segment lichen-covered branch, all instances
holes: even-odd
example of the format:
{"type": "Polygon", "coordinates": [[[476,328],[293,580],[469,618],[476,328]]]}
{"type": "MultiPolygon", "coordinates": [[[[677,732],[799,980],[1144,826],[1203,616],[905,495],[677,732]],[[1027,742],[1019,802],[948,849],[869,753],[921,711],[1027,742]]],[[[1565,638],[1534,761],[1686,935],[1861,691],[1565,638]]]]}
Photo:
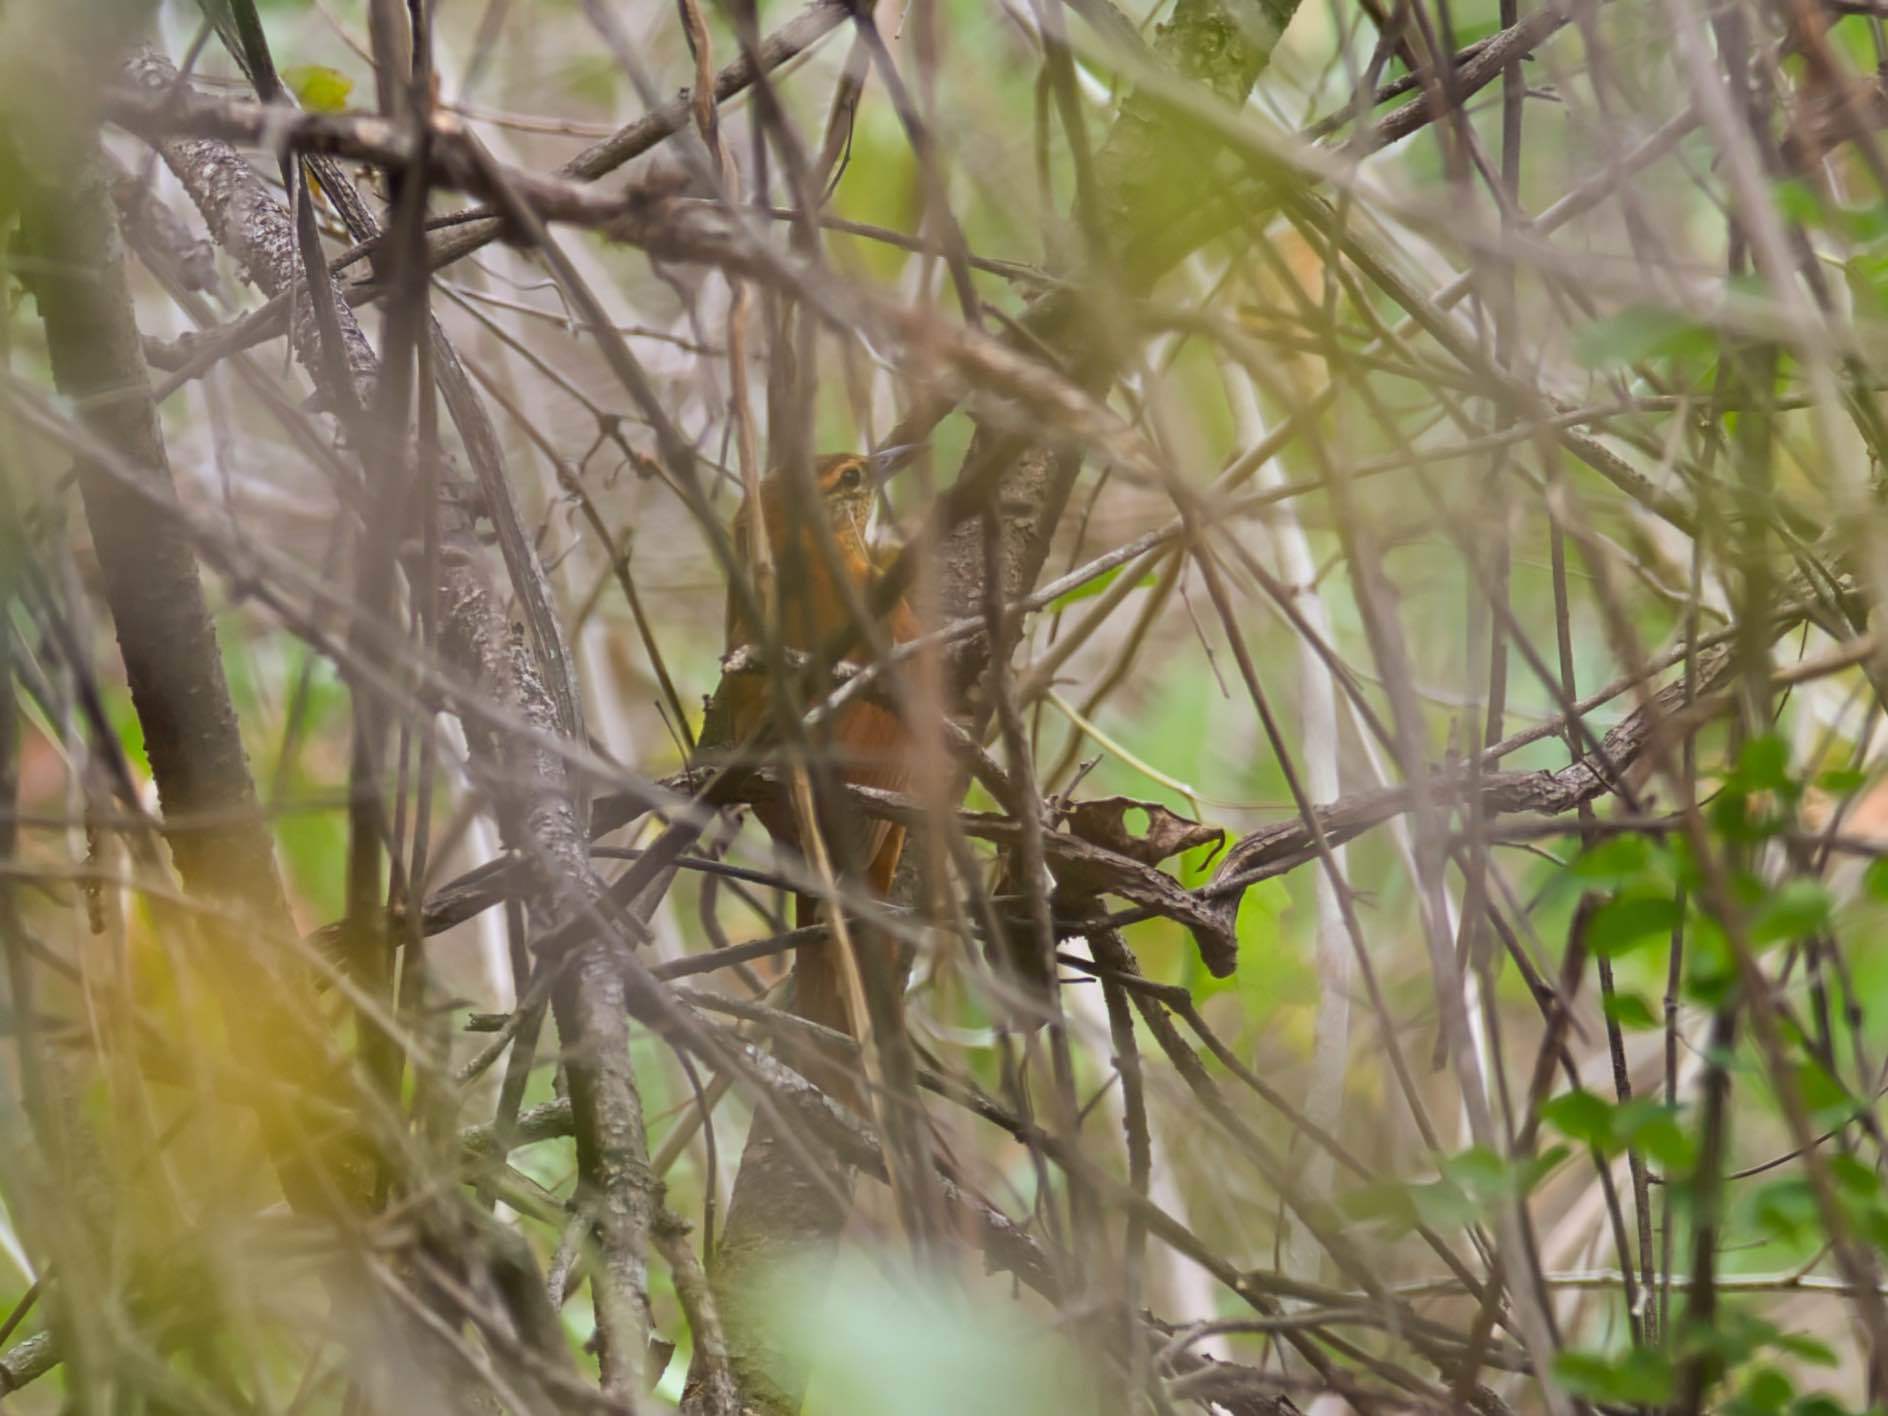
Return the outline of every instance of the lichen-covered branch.
{"type": "MultiPolygon", "coordinates": [[[[529,646],[513,635],[483,579],[480,553],[460,506],[447,498],[438,508],[447,552],[438,557],[441,647],[448,662],[482,693],[539,729],[543,737],[501,732],[469,719],[464,723],[477,768],[499,805],[501,833],[530,873],[525,893],[535,919],[545,928],[596,909],[604,893],[589,866],[587,830],[578,805],[583,796],[564,759],[541,744],[570,729],[529,646]]],[[[555,996],[571,1076],[586,1204],[596,1218],[602,1262],[596,1303],[603,1342],[606,1388],[618,1396],[639,1390],[647,1337],[646,1257],[648,1228],[657,1207],[648,1180],[641,1106],[629,1060],[627,1016],[609,939],[598,937],[567,969],[555,996]]],[[[201,210],[212,234],[266,294],[284,294],[301,278],[289,215],[235,150],[213,139],[177,138],[159,143],[159,151],[201,210]]],[[[378,362],[344,299],[334,301],[346,366],[357,402],[367,404],[378,376],[378,362]]],[[[321,387],[328,367],[304,283],[290,330],[298,357],[321,387]]],[[[166,83],[167,62],[145,54],[132,67],[143,84],[166,83]]],[[[497,447],[489,432],[473,425],[464,442],[474,458],[497,447]]],[[[502,482],[502,471],[480,470],[502,482]]]]}
{"type": "MultiPolygon", "coordinates": [[[[12,156],[20,173],[26,278],[38,302],[57,385],[80,409],[87,430],[148,481],[145,496],[134,494],[100,466],[81,459],[78,482],[154,780],[169,826],[165,835],[186,888],[236,912],[248,928],[210,925],[211,965],[247,1065],[298,1090],[331,1073],[322,1042],[305,1011],[306,981],[293,952],[287,905],[276,871],[270,835],[253,829],[257,800],[192,546],[177,523],[151,516],[144,497],[176,498],[135,320],[107,167],[91,135],[47,124],[32,144],[15,142],[12,156]]],[[[349,1207],[365,1194],[358,1142],[284,1105],[261,1118],[283,1186],[296,1205],[322,1214],[349,1207]]]]}

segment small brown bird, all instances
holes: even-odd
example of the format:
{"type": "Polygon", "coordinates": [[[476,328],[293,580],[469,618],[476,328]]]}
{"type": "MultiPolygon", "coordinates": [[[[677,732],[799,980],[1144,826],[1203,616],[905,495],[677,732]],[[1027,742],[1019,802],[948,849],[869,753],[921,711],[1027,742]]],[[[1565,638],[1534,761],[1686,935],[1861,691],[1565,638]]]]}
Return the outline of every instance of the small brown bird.
{"type": "MultiPolygon", "coordinates": [[[[796,513],[785,475],[776,471],[759,484],[762,521],[777,578],[780,635],[785,648],[814,653],[854,623],[847,598],[817,540],[817,529],[796,513]]],[[[838,555],[838,567],[862,603],[870,603],[877,572],[866,536],[876,482],[909,451],[896,447],[873,455],[837,454],[818,457],[814,468],[818,494],[838,555]]],[[[830,721],[826,741],[814,745],[830,753],[839,778],[849,783],[901,791],[911,781],[912,736],[897,713],[875,703],[855,699],[830,721]]],[[[803,950],[795,963],[795,1010],[805,1018],[842,1031],[851,1032],[834,949],[803,950]]],[[[863,826],[853,859],[863,865],[863,884],[881,897],[888,892],[904,845],[904,828],[876,818],[863,826]]],[[[774,708],[772,687],[763,676],[747,675],[721,686],[734,742],[748,741],[770,721],[774,708]]],[[[784,798],[756,808],[756,815],[773,839],[797,851],[801,849],[799,820],[784,798]]],[[[729,592],[725,638],[728,651],[760,641],[741,606],[741,597],[729,592]]],[[[917,638],[917,621],[902,597],[884,615],[881,626],[894,644],[917,638]]],[[[744,500],[733,524],[736,555],[752,557],[753,508],[744,500]]],[[[803,894],[796,899],[796,925],[813,924],[818,901],[803,894]]],[[[863,646],[847,656],[850,662],[866,662],[863,646]]]]}

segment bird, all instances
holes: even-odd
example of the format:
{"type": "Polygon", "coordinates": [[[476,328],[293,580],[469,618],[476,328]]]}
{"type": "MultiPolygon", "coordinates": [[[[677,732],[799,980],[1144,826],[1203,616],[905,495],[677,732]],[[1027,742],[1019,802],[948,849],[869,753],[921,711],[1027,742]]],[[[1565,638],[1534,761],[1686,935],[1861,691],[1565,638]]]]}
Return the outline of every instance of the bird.
{"type": "MultiPolygon", "coordinates": [[[[784,649],[816,654],[855,624],[846,593],[833,570],[849,581],[856,603],[871,604],[879,572],[866,537],[877,486],[913,449],[897,446],[871,454],[841,453],[818,456],[813,463],[814,481],[836,556],[836,567],[829,559],[808,516],[796,506],[786,472],[776,469],[758,483],[759,520],[776,574],[777,627],[784,649]]],[[[904,720],[890,707],[854,698],[829,720],[824,738],[814,746],[829,753],[836,779],[851,784],[901,791],[911,782],[913,735],[904,720]]],[[[833,842],[836,864],[857,863],[855,881],[880,898],[887,896],[904,846],[905,828],[888,821],[827,811],[821,822],[859,821],[858,834],[843,842],[833,842]]],[[[799,951],[794,970],[793,1007],[800,1016],[850,1035],[854,1034],[834,946],[799,951]]],[[[773,725],[774,689],[763,674],[724,675],[720,693],[731,743],[753,743],[773,725]]],[[[775,842],[796,852],[802,851],[800,820],[785,795],[756,805],[755,815],[775,842]]],[[[747,611],[752,601],[730,585],[726,617],[726,652],[761,642],[747,611]]],[[[878,624],[894,645],[917,638],[919,623],[902,595],[885,610],[878,624]]],[[[736,555],[751,565],[756,515],[750,496],[738,508],[732,527],[736,555]]],[[[819,900],[803,893],[795,897],[795,925],[817,923],[819,900]]],[[[870,653],[857,635],[845,661],[862,664],[870,653]]]]}

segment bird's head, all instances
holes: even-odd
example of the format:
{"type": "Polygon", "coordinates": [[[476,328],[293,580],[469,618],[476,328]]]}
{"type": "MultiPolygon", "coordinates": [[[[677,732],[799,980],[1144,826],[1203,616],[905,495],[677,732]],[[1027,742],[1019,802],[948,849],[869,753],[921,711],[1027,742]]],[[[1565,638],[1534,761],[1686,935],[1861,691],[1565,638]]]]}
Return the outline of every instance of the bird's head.
{"type": "Polygon", "coordinates": [[[835,536],[851,536],[862,540],[866,533],[876,484],[870,456],[850,453],[821,455],[815,462],[815,477],[822,503],[827,509],[835,536]]]}
{"type": "MultiPolygon", "coordinates": [[[[814,477],[821,504],[826,508],[832,531],[840,540],[864,542],[876,490],[908,460],[916,445],[902,445],[867,454],[851,453],[824,454],[814,460],[814,477]]],[[[791,499],[784,472],[776,471],[767,478],[762,489],[767,509],[767,521],[777,536],[788,515],[791,499]]]]}

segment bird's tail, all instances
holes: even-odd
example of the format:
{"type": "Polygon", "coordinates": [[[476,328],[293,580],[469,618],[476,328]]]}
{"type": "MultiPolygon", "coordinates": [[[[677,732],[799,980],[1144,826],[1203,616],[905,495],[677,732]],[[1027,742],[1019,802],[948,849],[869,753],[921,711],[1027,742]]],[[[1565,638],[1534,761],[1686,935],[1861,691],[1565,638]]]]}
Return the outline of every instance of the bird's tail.
{"type": "MultiPolygon", "coordinates": [[[[829,930],[827,938],[816,946],[797,951],[794,968],[793,1009],[798,1016],[862,1041],[854,1024],[837,933],[829,930]]],[[[855,920],[848,931],[865,989],[882,1033],[888,1028],[902,1027],[902,980],[895,944],[875,929],[855,920]]],[[[896,828],[880,842],[863,882],[875,899],[885,899],[903,847],[903,828],[896,828]]],[[[858,1084],[864,1073],[863,1059],[856,1055],[828,1070],[835,1074],[820,1078],[823,1088],[856,1108],[864,1103],[858,1084]]],[[[795,927],[804,928],[825,921],[823,902],[813,895],[795,895],[795,927]]]]}
{"type": "MultiPolygon", "coordinates": [[[[811,948],[802,948],[796,952],[793,974],[793,1009],[798,1016],[832,1029],[851,1034],[835,940],[830,936],[811,948]]],[[[799,894],[795,896],[795,926],[801,930],[822,923],[822,901],[813,895],[799,894]]]]}

